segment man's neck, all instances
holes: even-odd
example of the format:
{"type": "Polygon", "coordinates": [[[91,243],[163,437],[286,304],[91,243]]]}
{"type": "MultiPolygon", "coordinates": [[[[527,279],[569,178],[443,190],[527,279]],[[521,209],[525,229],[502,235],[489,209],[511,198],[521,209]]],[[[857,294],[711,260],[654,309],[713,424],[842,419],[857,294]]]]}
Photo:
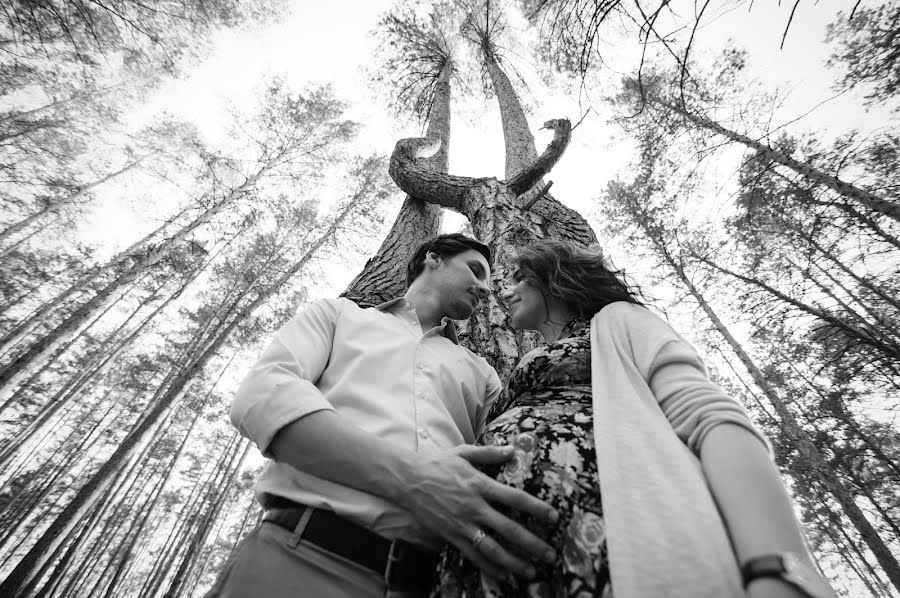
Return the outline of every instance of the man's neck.
{"type": "Polygon", "coordinates": [[[437,302],[435,298],[424,292],[411,289],[403,296],[406,300],[413,304],[423,332],[427,331],[441,324],[442,317],[441,314],[437,313],[437,302]]]}

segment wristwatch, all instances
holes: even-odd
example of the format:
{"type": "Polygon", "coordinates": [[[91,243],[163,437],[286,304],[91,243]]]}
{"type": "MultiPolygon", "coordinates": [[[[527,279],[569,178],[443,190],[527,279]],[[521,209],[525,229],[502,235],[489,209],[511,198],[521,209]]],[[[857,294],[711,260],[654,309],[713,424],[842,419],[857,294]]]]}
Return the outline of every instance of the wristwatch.
{"type": "Polygon", "coordinates": [[[792,585],[809,598],[837,598],[836,594],[827,582],[817,571],[808,565],[795,554],[788,552],[758,556],[752,558],[744,564],[741,571],[745,588],[752,581],[761,577],[772,577],[779,578],[792,585]]]}

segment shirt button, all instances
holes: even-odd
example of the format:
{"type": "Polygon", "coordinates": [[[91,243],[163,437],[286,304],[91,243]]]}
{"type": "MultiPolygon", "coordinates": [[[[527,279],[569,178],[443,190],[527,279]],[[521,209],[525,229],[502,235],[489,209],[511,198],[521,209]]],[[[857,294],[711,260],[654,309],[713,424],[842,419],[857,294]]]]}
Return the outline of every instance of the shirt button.
{"type": "Polygon", "coordinates": [[[420,362],[419,361],[416,365],[416,368],[420,370],[424,369],[424,363],[420,362]]]}
{"type": "Polygon", "coordinates": [[[426,400],[428,397],[427,393],[421,392],[416,396],[421,400],[426,400]]]}
{"type": "Polygon", "coordinates": [[[428,434],[426,430],[422,427],[418,427],[418,435],[422,438],[428,438],[428,434]]]}

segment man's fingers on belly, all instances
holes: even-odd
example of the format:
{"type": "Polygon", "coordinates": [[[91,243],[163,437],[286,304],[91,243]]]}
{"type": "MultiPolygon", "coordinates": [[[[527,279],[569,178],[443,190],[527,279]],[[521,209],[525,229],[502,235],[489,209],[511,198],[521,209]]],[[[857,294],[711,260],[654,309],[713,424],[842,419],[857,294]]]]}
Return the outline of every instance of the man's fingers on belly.
{"type": "Polygon", "coordinates": [[[471,463],[484,465],[504,463],[508,461],[514,453],[514,447],[507,445],[479,446],[469,445],[462,445],[456,448],[456,453],[471,463]]]}
{"type": "MultiPolygon", "coordinates": [[[[488,574],[498,578],[504,578],[510,573],[528,579],[534,578],[535,572],[534,567],[524,560],[512,554],[500,545],[492,536],[493,530],[488,529],[485,535],[477,543],[473,543],[471,538],[462,541],[458,547],[463,554],[467,558],[488,574]]],[[[477,529],[468,535],[473,536],[477,529]]]]}
{"type": "Polygon", "coordinates": [[[491,479],[483,494],[484,498],[491,502],[503,504],[522,513],[528,514],[553,525],[558,519],[558,514],[554,508],[545,502],[521,490],[506,485],[491,479]]]}
{"type": "Polygon", "coordinates": [[[485,525],[494,534],[503,539],[505,544],[511,545],[541,561],[552,564],[556,559],[556,554],[552,547],[526,528],[496,511],[492,510],[486,516],[485,525]]]}

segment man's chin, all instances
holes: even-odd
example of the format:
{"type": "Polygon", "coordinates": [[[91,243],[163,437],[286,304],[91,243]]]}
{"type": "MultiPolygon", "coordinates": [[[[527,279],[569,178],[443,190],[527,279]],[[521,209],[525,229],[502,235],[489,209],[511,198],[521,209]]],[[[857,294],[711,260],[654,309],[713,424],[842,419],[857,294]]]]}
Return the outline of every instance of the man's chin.
{"type": "Polygon", "coordinates": [[[461,303],[454,306],[449,315],[450,319],[457,320],[469,319],[475,311],[477,306],[474,306],[467,302],[468,303],[461,303]]]}

